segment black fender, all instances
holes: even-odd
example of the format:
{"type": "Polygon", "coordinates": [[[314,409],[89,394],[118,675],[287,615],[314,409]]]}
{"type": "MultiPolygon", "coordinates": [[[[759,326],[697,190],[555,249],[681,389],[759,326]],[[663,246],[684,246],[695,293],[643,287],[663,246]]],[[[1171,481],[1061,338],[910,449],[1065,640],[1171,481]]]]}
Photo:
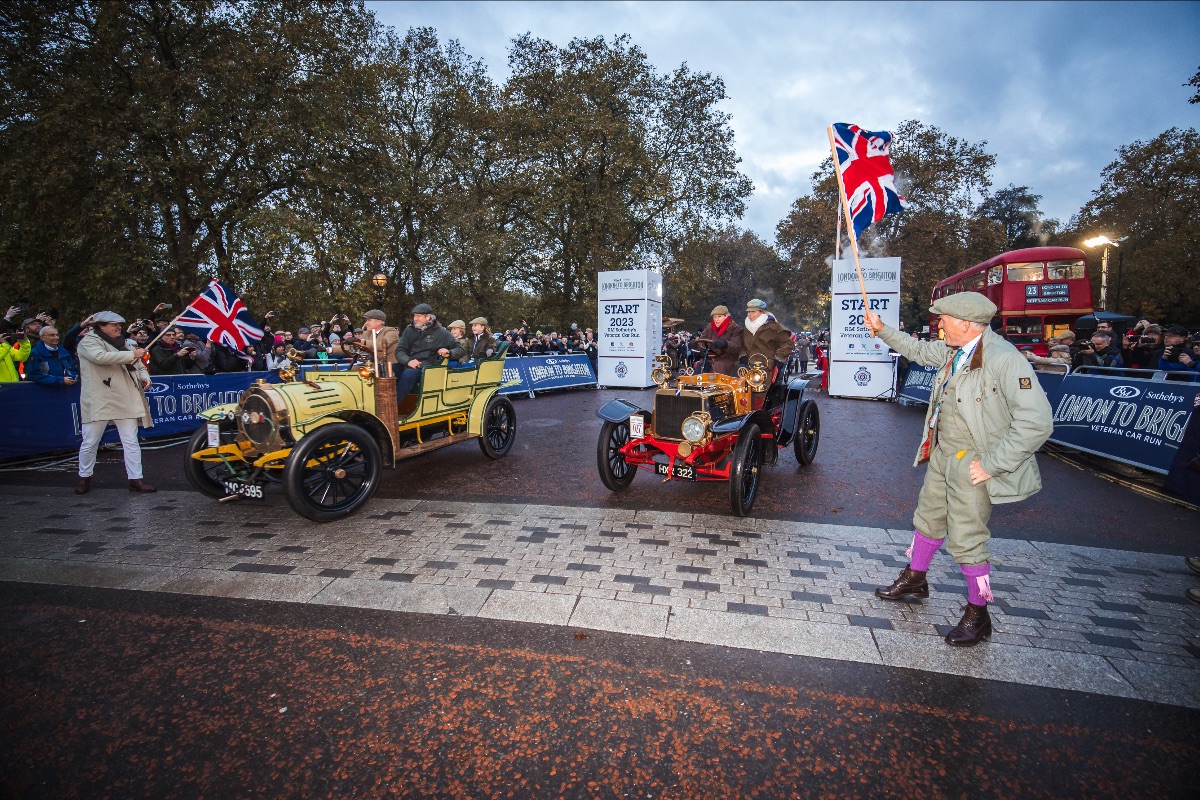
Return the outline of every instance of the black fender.
{"type": "Polygon", "coordinates": [[[596,415],[603,420],[614,423],[620,423],[625,421],[632,415],[637,413],[644,414],[648,423],[652,414],[631,402],[621,398],[617,398],[606,403],[596,411],[596,415]]]}
{"type": "Polygon", "coordinates": [[[804,392],[808,388],[810,377],[797,377],[789,381],[785,399],[781,424],[777,442],[780,447],[788,446],[794,439],[799,426],[800,418],[800,410],[804,400],[804,392]]]}
{"type": "Polygon", "coordinates": [[[770,414],[766,409],[760,409],[749,413],[727,417],[713,424],[712,429],[714,436],[721,436],[738,433],[752,423],[757,423],[764,434],[768,433],[774,435],[775,431],[770,414]]]}

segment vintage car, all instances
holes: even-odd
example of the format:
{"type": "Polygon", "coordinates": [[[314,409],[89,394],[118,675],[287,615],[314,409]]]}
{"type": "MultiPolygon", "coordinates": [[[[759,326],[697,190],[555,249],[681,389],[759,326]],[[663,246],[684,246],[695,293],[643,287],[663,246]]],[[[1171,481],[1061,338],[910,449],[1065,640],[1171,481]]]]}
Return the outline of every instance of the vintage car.
{"type": "Polygon", "coordinates": [[[280,383],[257,382],[244,393],[239,403],[213,407],[200,415],[206,422],[192,437],[186,450],[185,471],[190,483],[201,493],[223,500],[240,497],[261,498],[271,485],[282,484],[291,507],[310,520],[328,521],[347,516],[365,504],[377,490],[383,468],[430,451],[476,438],[483,453],[493,460],[507,455],[516,438],[516,417],[511,401],[497,393],[503,374],[505,343],[493,357],[461,367],[433,366],[425,368],[417,391],[398,405],[394,377],[380,377],[378,364],[364,348],[355,348],[356,364],[348,371],[299,373],[299,353],[290,350],[291,367],[280,370],[280,383]]]}
{"type": "Polygon", "coordinates": [[[798,462],[805,467],[813,462],[819,442],[820,420],[816,402],[803,397],[809,383],[819,372],[794,375],[760,360],[740,368],[736,377],[719,374],[693,374],[687,369],[672,380],[667,357],[659,356],[652,376],[657,386],[651,410],[624,399],[611,400],[596,412],[603,421],[597,449],[598,468],[604,485],[614,492],[628,489],[639,468],[663,477],[663,481],[728,481],[731,508],[739,517],[750,513],[760,486],[762,466],[776,464],[779,449],[792,445],[798,462]]]}

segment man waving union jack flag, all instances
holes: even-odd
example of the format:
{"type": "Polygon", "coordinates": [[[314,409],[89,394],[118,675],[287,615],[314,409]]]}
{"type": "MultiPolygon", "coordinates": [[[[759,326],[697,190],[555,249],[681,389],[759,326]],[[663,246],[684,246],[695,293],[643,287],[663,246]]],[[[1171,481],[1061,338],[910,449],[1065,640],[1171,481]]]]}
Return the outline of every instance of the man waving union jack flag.
{"type": "Polygon", "coordinates": [[[889,154],[891,135],[885,131],[873,132],[849,123],[835,123],[833,127],[835,147],[842,175],[856,239],[869,224],[883,219],[886,215],[901,212],[908,203],[896,190],[889,154]]]}
{"type": "Polygon", "coordinates": [[[242,353],[248,344],[257,344],[265,334],[257,324],[240,298],[230,289],[214,279],[209,285],[184,311],[176,320],[175,325],[188,333],[193,333],[202,340],[216,341],[242,353]]]}

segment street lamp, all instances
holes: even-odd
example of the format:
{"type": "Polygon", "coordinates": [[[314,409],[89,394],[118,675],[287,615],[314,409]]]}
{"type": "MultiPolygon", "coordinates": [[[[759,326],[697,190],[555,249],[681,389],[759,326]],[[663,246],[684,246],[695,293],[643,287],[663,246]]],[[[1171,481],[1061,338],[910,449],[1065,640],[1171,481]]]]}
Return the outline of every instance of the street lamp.
{"type": "Polygon", "coordinates": [[[1099,306],[1102,311],[1106,311],[1107,277],[1109,247],[1119,247],[1118,243],[1109,239],[1105,235],[1100,235],[1084,241],[1084,245],[1092,248],[1103,246],[1101,284],[1099,306]]]}
{"type": "Polygon", "coordinates": [[[375,288],[376,302],[376,307],[381,309],[383,304],[384,290],[388,282],[388,278],[386,274],[380,272],[372,275],[371,282],[375,288]]]}

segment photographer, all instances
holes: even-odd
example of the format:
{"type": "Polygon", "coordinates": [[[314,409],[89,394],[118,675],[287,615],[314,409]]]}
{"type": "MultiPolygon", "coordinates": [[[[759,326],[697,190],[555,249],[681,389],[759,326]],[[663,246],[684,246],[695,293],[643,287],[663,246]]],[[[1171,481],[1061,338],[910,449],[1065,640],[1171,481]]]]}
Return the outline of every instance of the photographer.
{"type": "Polygon", "coordinates": [[[1161,370],[1182,370],[1199,371],[1197,362],[1193,357],[1187,329],[1179,324],[1166,329],[1164,337],[1165,347],[1157,366],[1161,370]]]}
{"type": "Polygon", "coordinates": [[[0,333],[0,382],[16,382],[21,379],[16,364],[24,362],[29,358],[32,347],[29,337],[22,331],[0,333]]]}
{"type": "Polygon", "coordinates": [[[1088,341],[1081,343],[1078,351],[1073,358],[1071,364],[1072,371],[1076,370],[1081,366],[1095,366],[1119,368],[1125,366],[1120,349],[1113,345],[1112,334],[1106,331],[1098,331],[1088,341]]]}
{"type": "Polygon", "coordinates": [[[177,329],[170,329],[162,335],[158,342],[151,348],[150,355],[149,374],[154,375],[200,374],[201,370],[195,363],[196,347],[187,345],[181,346],[177,341],[178,333],[177,329]]]}
{"type": "Polygon", "coordinates": [[[1162,327],[1141,319],[1128,338],[1122,353],[1125,365],[1136,368],[1149,369],[1156,369],[1163,354],[1162,327]]]}

